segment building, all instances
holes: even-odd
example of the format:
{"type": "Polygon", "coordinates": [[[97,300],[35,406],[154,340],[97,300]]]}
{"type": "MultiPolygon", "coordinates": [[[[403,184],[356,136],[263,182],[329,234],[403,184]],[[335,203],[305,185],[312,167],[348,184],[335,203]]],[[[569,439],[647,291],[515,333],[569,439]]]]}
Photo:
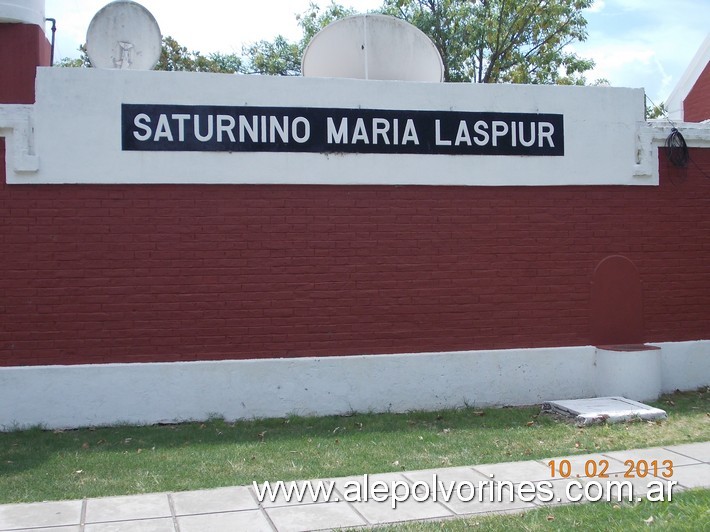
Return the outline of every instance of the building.
{"type": "Polygon", "coordinates": [[[688,122],[701,122],[710,120],[710,34],[708,34],[668,99],[666,105],[670,119],[688,122]]]}
{"type": "Polygon", "coordinates": [[[233,418],[535,403],[547,400],[618,394],[645,401],[664,392],[710,385],[710,178],[710,125],[680,124],[693,164],[675,168],[662,148],[670,127],[645,123],[643,90],[602,87],[500,86],[48,68],[48,44],[40,26],[29,21],[0,24],[0,246],[0,426],[72,427],[120,422],[147,423],[205,418],[213,413],[233,418]]]}

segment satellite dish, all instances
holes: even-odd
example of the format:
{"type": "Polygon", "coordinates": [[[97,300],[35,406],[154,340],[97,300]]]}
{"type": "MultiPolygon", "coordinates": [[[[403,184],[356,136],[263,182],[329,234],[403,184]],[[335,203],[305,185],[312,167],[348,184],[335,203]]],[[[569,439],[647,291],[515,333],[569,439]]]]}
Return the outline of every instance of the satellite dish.
{"type": "Polygon", "coordinates": [[[432,82],[443,82],[443,62],[435,45],[424,33],[414,26],[404,21],[391,16],[367,14],[348,17],[331,23],[314,36],[306,48],[302,62],[302,75],[308,77],[325,77],[432,82]]]}
{"type": "Polygon", "coordinates": [[[108,4],[96,13],[89,26],[86,41],[87,53],[93,66],[99,68],[112,69],[151,70],[160,59],[162,39],[159,26],[151,13],[141,5],[129,0],[117,0],[108,4]]]}

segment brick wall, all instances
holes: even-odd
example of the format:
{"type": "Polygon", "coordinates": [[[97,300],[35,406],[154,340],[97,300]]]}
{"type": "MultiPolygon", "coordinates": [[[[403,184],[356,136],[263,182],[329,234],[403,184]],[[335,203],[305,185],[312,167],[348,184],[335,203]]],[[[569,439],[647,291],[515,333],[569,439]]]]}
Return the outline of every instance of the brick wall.
{"type": "Polygon", "coordinates": [[[703,71],[683,102],[683,108],[684,112],[683,117],[684,121],[691,122],[700,122],[710,119],[710,61],[705,67],[703,71]]]}
{"type": "MultiPolygon", "coordinates": [[[[643,284],[646,341],[704,340],[710,337],[710,181],[699,173],[710,174],[710,149],[692,149],[695,164],[684,170],[670,168],[661,154],[661,187],[532,187],[222,186],[0,186],[0,365],[104,363],[439,351],[590,344],[590,282],[595,265],[607,255],[625,254],[638,266],[643,284]]],[[[0,175],[4,175],[4,143],[0,145],[0,175]]]]}
{"type": "Polygon", "coordinates": [[[2,68],[0,75],[0,103],[23,104],[30,104],[35,102],[35,78],[37,65],[50,66],[50,46],[41,27],[33,24],[9,23],[0,23],[0,64],[2,68]]]}

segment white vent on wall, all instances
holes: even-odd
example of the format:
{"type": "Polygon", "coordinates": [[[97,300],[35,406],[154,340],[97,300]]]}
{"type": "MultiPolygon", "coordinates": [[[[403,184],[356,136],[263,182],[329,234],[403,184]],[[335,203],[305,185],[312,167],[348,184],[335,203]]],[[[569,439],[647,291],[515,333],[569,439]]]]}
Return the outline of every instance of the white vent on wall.
{"type": "Polygon", "coordinates": [[[315,35],[305,50],[302,62],[302,74],[307,77],[323,77],[432,82],[443,82],[443,62],[435,45],[426,35],[413,25],[391,16],[369,14],[352,16],[333,22],[315,35]]]}
{"type": "Polygon", "coordinates": [[[117,0],[106,5],[94,16],[88,28],[86,41],[87,53],[93,66],[99,68],[112,69],[151,70],[160,58],[162,40],[160,29],[153,15],[144,6],[129,0],[117,0]]]}

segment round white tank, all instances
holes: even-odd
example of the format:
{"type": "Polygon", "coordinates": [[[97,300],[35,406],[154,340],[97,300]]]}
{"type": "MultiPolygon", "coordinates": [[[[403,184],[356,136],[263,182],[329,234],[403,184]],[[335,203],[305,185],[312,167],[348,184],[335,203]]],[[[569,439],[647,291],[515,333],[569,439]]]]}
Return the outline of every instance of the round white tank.
{"type": "Polygon", "coordinates": [[[114,0],[98,11],[91,21],[87,32],[86,43],[87,53],[91,62],[94,67],[108,69],[151,70],[159,60],[161,52],[161,32],[156,20],[147,9],[138,3],[131,0],[114,0]]]}
{"type": "Polygon", "coordinates": [[[315,35],[305,50],[302,62],[302,75],[308,77],[323,77],[434,82],[443,82],[443,63],[437,48],[427,35],[414,26],[402,20],[390,16],[371,14],[353,16],[338,20],[327,26],[315,35]]]}
{"type": "Polygon", "coordinates": [[[0,0],[0,23],[16,23],[35,24],[44,27],[45,17],[45,0],[0,0]]]}

